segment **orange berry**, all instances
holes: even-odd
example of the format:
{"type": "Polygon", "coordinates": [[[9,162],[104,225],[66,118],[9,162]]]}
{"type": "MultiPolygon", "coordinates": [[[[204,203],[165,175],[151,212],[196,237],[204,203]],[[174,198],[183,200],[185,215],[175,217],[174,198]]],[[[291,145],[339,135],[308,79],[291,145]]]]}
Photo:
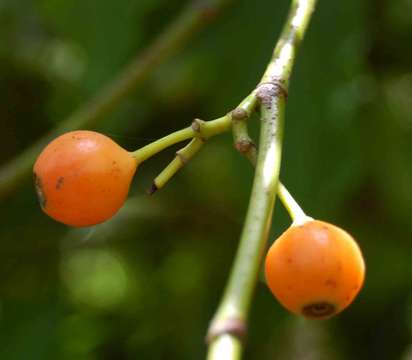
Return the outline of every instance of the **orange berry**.
{"type": "Polygon", "coordinates": [[[60,136],[47,145],[36,160],[33,171],[36,189],[42,209],[50,216],[56,220],[65,224],[78,227],[94,225],[106,221],[116,213],[124,203],[127,196],[132,178],[137,168],[137,163],[131,154],[105,135],[96,132],[79,130],[66,133],[60,136]]]}
{"type": "Polygon", "coordinates": [[[360,290],[363,284],[365,272],[365,264],[360,250],[354,239],[346,232],[338,227],[322,221],[313,220],[300,225],[292,226],[288,229],[273,243],[267,255],[265,265],[266,280],[271,291],[281,304],[291,312],[311,318],[323,319],[332,316],[346,308],[353,300],[360,290]]]}

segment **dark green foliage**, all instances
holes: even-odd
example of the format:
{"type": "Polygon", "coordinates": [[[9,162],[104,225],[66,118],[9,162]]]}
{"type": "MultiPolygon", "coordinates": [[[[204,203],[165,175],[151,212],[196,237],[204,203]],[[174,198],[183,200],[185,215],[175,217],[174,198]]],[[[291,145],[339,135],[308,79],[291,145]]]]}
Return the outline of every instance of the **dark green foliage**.
{"type": "MultiPolygon", "coordinates": [[[[29,182],[0,203],[0,360],[95,359],[199,359],[205,356],[204,336],[230,269],[249,196],[253,169],[233,148],[230,134],[214,139],[163,189],[150,198],[144,194],[154,177],[173,156],[173,150],[160,155],[138,169],[129,201],[115,219],[91,229],[72,230],[51,221],[40,210],[33,185],[29,182]]],[[[282,180],[311,216],[335,223],[351,232],[362,246],[368,267],[365,286],[355,303],[341,315],[328,322],[305,322],[288,315],[273,299],[263,282],[259,283],[250,321],[246,359],[301,359],[304,353],[311,359],[410,359],[412,323],[412,166],[412,55],[410,43],[412,30],[410,1],[349,0],[340,2],[320,1],[297,60],[287,104],[282,180]]],[[[108,81],[170,21],[184,5],[184,1],[63,0],[1,0],[0,5],[0,162],[5,163],[80,105],[108,81]]],[[[183,51],[158,69],[145,85],[95,128],[131,150],[187,125],[195,118],[211,119],[227,113],[255,86],[269,58],[288,7],[288,1],[234,1],[224,14],[193,39],[183,51]]],[[[271,239],[281,233],[289,223],[283,209],[277,204],[271,239]]],[[[253,119],[252,131],[256,134],[257,118],[253,119]]]]}

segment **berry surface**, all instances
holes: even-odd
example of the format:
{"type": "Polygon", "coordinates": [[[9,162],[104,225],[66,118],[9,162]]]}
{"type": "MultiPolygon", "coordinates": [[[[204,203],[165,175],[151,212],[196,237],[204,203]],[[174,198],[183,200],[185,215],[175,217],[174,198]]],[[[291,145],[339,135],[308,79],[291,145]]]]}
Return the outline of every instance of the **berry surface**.
{"type": "Polygon", "coordinates": [[[359,247],[355,241],[348,233],[336,226],[322,221],[313,220],[300,225],[292,226],[288,229],[273,243],[266,257],[265,266],[265,272],[267,283],[272,293],[282,305],[292,312],[306,317],[322,319],[332,316],[346,308],[354,299],[362,287],[365,274],[365,264],[359,247]]]}
{"type": "Polygon", "coordinates": [[[131,181],[137,168],[137,163],[131,154],[105,135],[91,131],[78,130],[66,133],[60,136],[47,145],[36,160],[33,171],[35,185],[41,207],[49,216],[58,221],[71,226],[80,227],[94,225],[105,221],[112,217],[123,205],[127,197],[131,181]]]}

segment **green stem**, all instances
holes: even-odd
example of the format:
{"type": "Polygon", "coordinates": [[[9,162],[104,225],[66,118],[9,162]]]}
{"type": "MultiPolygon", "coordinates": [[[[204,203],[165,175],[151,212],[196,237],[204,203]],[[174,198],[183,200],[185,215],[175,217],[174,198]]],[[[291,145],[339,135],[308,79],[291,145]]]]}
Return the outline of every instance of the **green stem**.
{"type": "Polygon", "coordinates": [[[101,118],[115,109],[123,99],[144,82],[157,67],[184,46],[187,41],[221,10],[228,0],[208,0],[204,1],[192,1],[175,20],[143,53],[139,55],[127,65],[113,81],[96,94],[96,96],[82,106],[67,118],[62,121],[52,130],[0,169],[0,198],[17,189],[18,185],[30,175],[34,161],[44,146],[52,139],[66,131],[82,128],[88,128],[96,125],[101,118]]]}
{"type": "MultiPolygon", "coordinates": [[[[270,226],[278,179],[280,164],[283,116],[285,101],[284,97],[269,96],[263,103],[261,110],[261,127],[260,142],[255,175],[250,202],[240,241],[240,245],[237,253],[228,284],[225,290],[224,297],[212,322],[209,332],[211,340],[210,347],[211,352],[219,353],[218,348],[223,352],[225,347],[229,347],[230,341],[223,345],[221,334],[223,333],[226,322],[231,322],[235,319],[245,322],[258,274],[261,260],[270,226]]],[[[269,91],[271,85],[265,86],[265,91],[269,91]]],[[[229,334],[235,339],[239,334],[229,334]]],[[[218,359],[218,357],[209,359],[218,359]]]]}
{"type": "Polygon", "coordinates": [[[137,150],[132,153],[133,157],[140,163],[146,160],[167,148],[182,141],[192,138],[194,135],[194,131],[190,126],[181,130],[172,133],[145,146],[137,150]]]}
{"type": "Polygon", "coordinates": [[[261,126],[259,148],[255,175],[250,202],[241,236],[240,243],[224,294],[217,311],[212,320],[207,337],[209,344],[208,360],[224,359],[231,360],[240,358],[242,346],[239,347],[239,341],[246,333],[246,321],[257,280],[263,253],[270,228],[279,175],[284,111],[290,76],[298,45],[306,29],[314,7],[316,0],[292,0],[290,14],[274,51],[273,56],[257,88],[256,95],[261,103],[261,126]],[[225,357],[225,353],[234,354],[229,357],[225,357]]]}
{"type": "Polygon", "coordinates": [[[302,209],[283,184],[279,181],[278,191],[278,195],[284,206],[288,212],[293,221],[293,225],[299,225],[309,220],[312,220],[312,218],[307,216],[302,209]]]}
{"type": "Polygon", "coordinates": [[[217,119],[209,121],[203,121],[199,119],[195,119],[189,127],[174,132],[143,147],[131,153],[139,164],[167,148],[178,143],[192,138],[199,137],[204,140],[227,131],[232,127],[230,116],[226,115],[217,119]]]}
{"type": "Polygon", "coordinates": [[[203,145],[205,141],[200,138],[193,138],[191,142],[183,148],[181,150],[177,151],[176,156],[172,161],[155,179],[152,186],[150,193],[162,188],[183,166],[187,164],[187,163],[200,149],[203,145]]]}
{"type": "MultiPolygon", "coordinates": [[[[233,124],[232,128],[234,139],[236,149],[246,157],[254,167],[256,166],[257,156],[257,151],[256,146],[249,134],[246,119],[246,117],[235,116],[233,111],[232,113],[233,124]]],[[[281,181],[279,180],[278,190],[277,193],[284,206],[288,212],[293,221],[294,225],[301,224],[312,219],[306,215],[302,209],[281,181]]]]}
{"type": "MultiPolygon", "coordinates": [[[[192,138],[202,139],[202,143],[211,137],[222,133],[236,126],[240,123],[240,118],[248,118],[256,108],[257,100],[255,92],[251,92],[232,112],[212,121],[203,121],[196,118],[190,127],[174,132],[143,147],[131,153],[136,159],[138,163],[142,162],[162,151],[168,147],[185,140],[192,138]]],[[[183,165],[176,157],[162,172],[154,181],[149,192],[151,194],[164,186],[176,173],[183,165]]],[[[201,146],[196,140],[180,151],[188,152],[187,162],[197,153],[201,146]]]]}
{"type": "Polygon", "coordinates": [[[220,346],[210,346],[209,351],[207,356],[207,360],[220,360],[218,359],[227,360],[236,360],[241,359],[242,351],[242,343],[241,339],[232,336],[228,334],[222,334],[220,338],[220,346]]]}
{"type": "Polygon", "coordinates": [[[249,135],[248,130],[247,124],[245,119],[234,119],[232,127],[234,139],[235,148],[249,160],[254,167],[256,165],[257,157],[257,150],[255,144],[249,135]]]}

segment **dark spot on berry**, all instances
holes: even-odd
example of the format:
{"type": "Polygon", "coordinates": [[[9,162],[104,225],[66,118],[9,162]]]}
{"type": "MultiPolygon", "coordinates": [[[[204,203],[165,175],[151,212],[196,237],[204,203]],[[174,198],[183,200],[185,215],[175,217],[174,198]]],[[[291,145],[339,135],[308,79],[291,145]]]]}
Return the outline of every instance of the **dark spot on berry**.
{"type": "Polygon", "coordinates": [[[317,303],[312,303],[304,306],[302,309],[302,314],[307,317],[309,318],[318,319],[326,318],[332,315],[337,311],[336,306],[330,303],[326,302],[315,302],[317,303]]]}
{"type": "Polygon", "coordinates": [[[64,177],[59,177],[56,183],[56,190],[60,190],[64,183],[64,177]]]}
{"type": "Polygon", "coordinates": [[[42,184],[42,182],[39,176],[34,172],[33,173],[33,178],[36,191],[38,199],[40,205],[43,209],[46,207],[47,201],[46,197],[43,191],[42,184]]]}
{"type": "Polygon", "coordinates": [[[337,286],[337,284],[335,280],[331,279],[327,279],[325,282],[325,285],[329,287],[336,288],[337,286]]]}
{"type": "Polygon", "coordinates": [[[287,258],[287,263],[289,263],[289,264],[293,262],[291,258],[287,258]]]}

